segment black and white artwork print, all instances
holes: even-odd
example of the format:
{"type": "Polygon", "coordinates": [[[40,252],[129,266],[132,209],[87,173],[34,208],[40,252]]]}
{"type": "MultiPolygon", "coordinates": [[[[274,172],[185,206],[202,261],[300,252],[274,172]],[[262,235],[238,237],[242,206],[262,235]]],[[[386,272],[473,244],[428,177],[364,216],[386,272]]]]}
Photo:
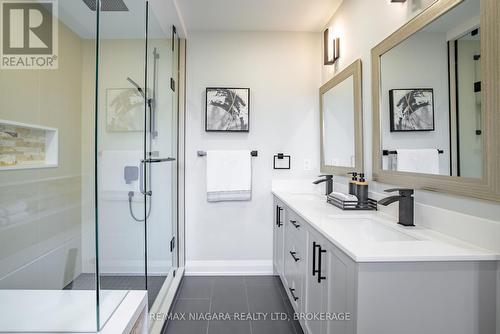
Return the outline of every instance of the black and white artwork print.
{"type": "Polygon", "coordinates": [[[249,116],[250,88],[206,88],[206,131],[210,132],[214,131],[219,132],[249,132],[249,116]]]}
{"type": "Polygon", "coordinates": [[[394,89],[389,91],[390,103],[391,132],[420,131],[432,131],[435,129],[434,118],[434,108],[433,89],[394,89]]]}

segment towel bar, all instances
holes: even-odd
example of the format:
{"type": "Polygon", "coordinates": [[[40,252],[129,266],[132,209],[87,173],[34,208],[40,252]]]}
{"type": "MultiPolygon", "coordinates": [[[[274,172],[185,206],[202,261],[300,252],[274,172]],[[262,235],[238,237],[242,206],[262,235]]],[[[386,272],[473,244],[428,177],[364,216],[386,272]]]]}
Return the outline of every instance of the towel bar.
{"type": "MultiPolygon", "coordinates": [[[[202,157],[207,155],[207,152],[205,151],[198,151],[197,153],[198,157],[202,157]]],[[[258,155],[258,151],[254,150],[252,151],[250,152],[252,153],[250,153],[252,157],[257,157],[258,155]]]]}
{"type": "MultiPolygon", "coordinates": [[[[383,150],[383,156],[394,155],[392,154],[397,154],[397,151],[395,151],[383,150]]],[[[444,150],[438,149],[438,153],[441,154],[445,153],[444,152],[444,150]]]]}

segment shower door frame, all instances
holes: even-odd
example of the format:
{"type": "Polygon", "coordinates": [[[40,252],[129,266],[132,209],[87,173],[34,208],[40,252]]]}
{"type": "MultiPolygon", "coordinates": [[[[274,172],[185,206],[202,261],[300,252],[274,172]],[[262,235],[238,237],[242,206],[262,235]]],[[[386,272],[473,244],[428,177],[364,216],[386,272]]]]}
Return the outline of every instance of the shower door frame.
{"type": "MultiPolygon", "coordinates": [[[[172,53],[172,75],[171,79],[174,83],[169,92],[172,96],[171,113],[177,115],[171,129],[175,131],[176,135],[171,138],[176,142],[172,147],[175,148],[172,154],[176,160],[174,169],[171,173],[172,198],[171,203],[172,204],[170,213],[172,238],[166,241],[170,250],[171,265],[165,280],[149,311],[151,313],[159,312],[163,305],[166,297],[172,286],[172,282],[176,275],[179,263],[178,231],[179,213],[179,119],[179,102],[180,98],[179,91],[176,86],[179,81],[179,63],[180,55],[179,48],[180,42],[175,26],[172,26],[172,48],[170,49],[172,53]],[[178,67],[174,68],[174,60],[178,67]],[[174,105],[173,101],[177,101],[174,105]]],[[[143,158],[145,162],[152,158],[152,152],[148,151],[148,144],[152,138],[157,138],[153,131],[158,131],[158,115],[153,115],[156,111],[151,111],[148,107],[147,101],[144,116],[144,121],[145,129],[143,138],[144,142],[143,158]],[[154,129],[153,122],[157,123],[154,129]],[[148,112],[150,113],[149,119],[148,112]]],[[[145,240],[145,268],[146,290],[148,290],[149,267],[148,248],[148,222],[150,218],[147,217],[147,203],[152,204],[152,196],[147,195],[151,189],[148,189],[148,178],[147,174],[150,170],[151,162],[144,164],[144,190],[146,188],[144,212],[145,222],[144,226],[145,240]]],[[[145,41],[145,92],[148,93],[149,71],[150,66],[149,61],[149,28],[151,11],[151,7],[146,0],[146,18],[145,41]]],[[[158,97],[158,92],[152,92],[153,98],[158,97]]],[[[154,56],[152,61],[156,61],[154,56]]],[[[154,63],[154,68],[158,68],[154,63]]],[[[153,105],[157,102],[153,100],[153,105]]]]}

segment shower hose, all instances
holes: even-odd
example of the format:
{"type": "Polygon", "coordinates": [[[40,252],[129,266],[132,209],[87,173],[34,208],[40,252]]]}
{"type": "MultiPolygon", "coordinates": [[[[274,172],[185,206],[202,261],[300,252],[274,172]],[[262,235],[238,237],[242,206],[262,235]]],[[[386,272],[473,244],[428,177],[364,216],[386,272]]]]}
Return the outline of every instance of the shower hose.
{"type": "MultiPolygon", "coordinates": [[[[131,216],[135,221],[139,222],[143,222],[147,219],[149,218],[151,211],[152,203],[150,203],[150,204],[147,211],[146,218],[144,219],[140,219],[136,217],[133,211],[132,204],[132,199],[135,193],[132,191],[131,190],[128,194],[129,211],[131,216]]],[[[146,204],[147,206],[147,202],[146,200],[146,204]]]]}

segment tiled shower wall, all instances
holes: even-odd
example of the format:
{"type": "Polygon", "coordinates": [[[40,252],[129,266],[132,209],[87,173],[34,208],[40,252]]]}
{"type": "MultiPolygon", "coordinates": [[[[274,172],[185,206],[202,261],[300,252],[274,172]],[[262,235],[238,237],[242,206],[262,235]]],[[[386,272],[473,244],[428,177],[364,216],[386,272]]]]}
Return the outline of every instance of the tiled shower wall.
{"type": "MultiPolygon", "coordinates": [[[[59,68],[55,70],[26,70],[0,71],[0,224],[0,289],[61,289],[81,273],[82,226],[81,219],[82,192],[81,187],[81,172],[82,84],[82,40],[59,21],[59,68]],[[40,160],[50,160],[51,147],[44,147],[46,133],[52,140],[50,145],[57,146],[57,163],[46,168],[18,168],[4,165],[18,161],[20,166],[33,163],[38,166],[40,160]],[[33,129],[22,124],[36,124],[49,128],[33,129]]],[[[93,239],[89,236],[86,247],[94,249],[93,239]]],[[[85,90],[95,91],[95,87],[85,86],[85,90]]],[[[86,194],[85,200],[90,200],[92,194],[86,194]]]]}
{"type": "Polygon", "coordinates": [[[45,163],[45,130],[33,129],[5,124],[0,124],[0,167],[34,164],[45,163]]]}

